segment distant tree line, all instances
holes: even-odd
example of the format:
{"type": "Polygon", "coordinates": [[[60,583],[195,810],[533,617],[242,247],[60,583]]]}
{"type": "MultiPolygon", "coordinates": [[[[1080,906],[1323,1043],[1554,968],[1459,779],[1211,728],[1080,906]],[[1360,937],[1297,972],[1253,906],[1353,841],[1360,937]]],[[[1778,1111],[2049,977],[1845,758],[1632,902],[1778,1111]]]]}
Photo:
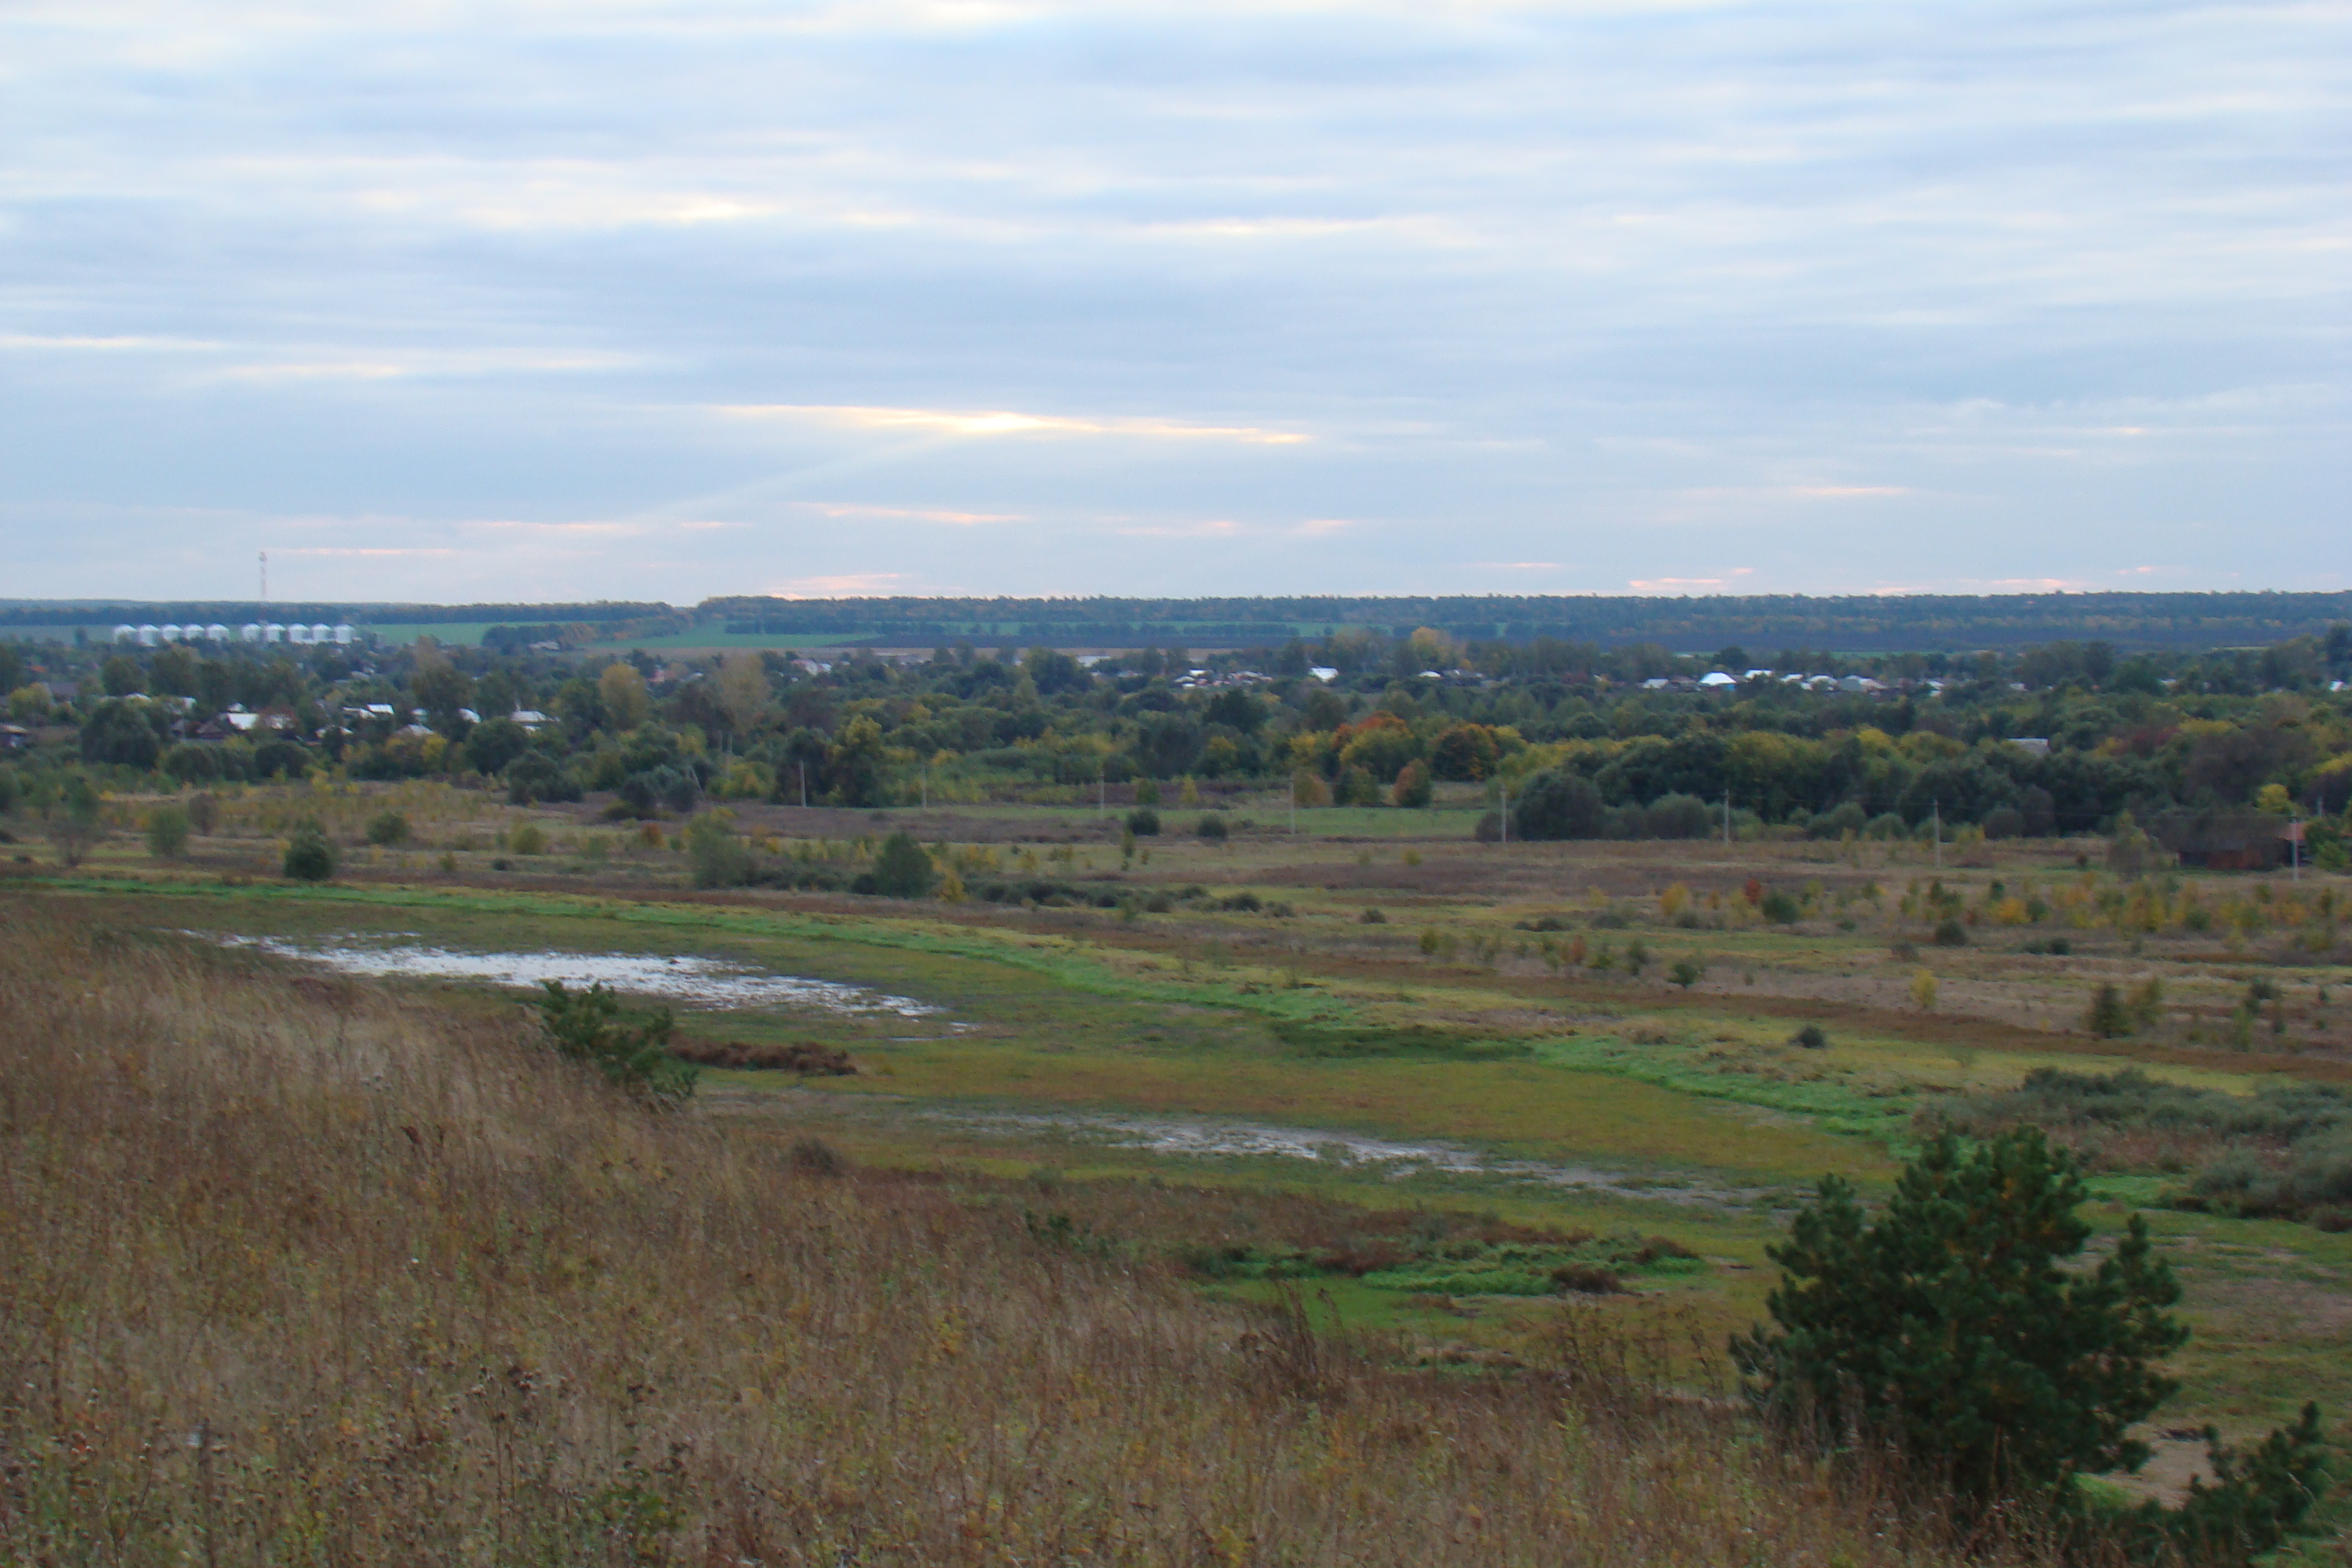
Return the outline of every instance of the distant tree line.
{"type": "Polygon", "coordinates": [[[12,756],[23,780],[72,765],[185,785],[324,773],[363,780],[433,776],[495,782],[520,801],[609,795],[609,809],[640,816],[688,812],[708,796],[870,807],[930,799],[1078,799],[1151,781],[1285,791],[1305,805],[1410,807],[1486,797],[1513,837],[1685,837],[1724,830],[1875,836],[1975,827],[1992,837],[2102,830],[2126,811],[2150,824],[2170,813],[2232,811],[2313,816],[2313,847],[2328,854],[2352,795],[2352,714],[2338,684],[2352,677],[2352,628],[2252,648],[2127,652],[2100,641],[2044,643],[2010,654],[1842,656],[1785,650],[1757,662],[1736,646],[1696,660],[1651,646],[1465,641],[1426,626],[1399,637],[1366,626],[1213,655],[1146,646],[1088,665],[1049,647],[1006,654],[959,644],[896,662],[859,649],[816,661],[754,648],[684,658],[581,650],[551,637],[478,647],[77,647],[0,642],[0,691],[33,742],[12,756]],[[1712,668],[1733,678],[1713,689],[1695,684],[1712,668]]]}

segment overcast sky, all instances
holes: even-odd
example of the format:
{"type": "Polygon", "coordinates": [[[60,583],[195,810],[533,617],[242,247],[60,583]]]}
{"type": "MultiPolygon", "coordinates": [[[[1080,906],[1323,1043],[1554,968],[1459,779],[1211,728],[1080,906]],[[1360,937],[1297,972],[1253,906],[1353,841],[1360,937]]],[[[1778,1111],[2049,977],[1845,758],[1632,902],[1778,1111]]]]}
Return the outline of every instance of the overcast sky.
{"type": "Polygon", "coordinates": [[[2344,1],[1372,5],[415,0],[365,6],[13,0],[0,23],[0,595],[247,596],[267,549],[274,597],[334,599],[698,598],[719,593],[1840,592],[2084,587],[2350,587],[2352,6],[2344,1]]]}

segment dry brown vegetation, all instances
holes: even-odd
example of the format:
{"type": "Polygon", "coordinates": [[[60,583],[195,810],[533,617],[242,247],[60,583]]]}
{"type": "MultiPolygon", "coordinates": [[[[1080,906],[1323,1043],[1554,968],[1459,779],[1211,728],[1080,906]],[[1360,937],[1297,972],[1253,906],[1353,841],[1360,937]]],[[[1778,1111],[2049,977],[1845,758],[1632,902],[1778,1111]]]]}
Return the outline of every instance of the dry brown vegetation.
{"type": "Polygon", "coordinates": [[[953,1184],[851,1172],[694,1114],[648,1113],[533,1047],[522,1023],[467,1021],[365,985],[297,986],[256,960],[107,930],[37,896],[0,903],[0,1559],[39,1563],[1912,1563],[1942,1560],[1931,1513],[1829,1485],[1710,1403],[1660,1396],[1586,1337],[1551,1370],[1503,1376],[1402,1372],[1380,1349],[1318,1336],[1297,1311],[1253,1317],[1202,1300],[1170,1275],[1037,1237],[1010,1208],[953,1184]]]}

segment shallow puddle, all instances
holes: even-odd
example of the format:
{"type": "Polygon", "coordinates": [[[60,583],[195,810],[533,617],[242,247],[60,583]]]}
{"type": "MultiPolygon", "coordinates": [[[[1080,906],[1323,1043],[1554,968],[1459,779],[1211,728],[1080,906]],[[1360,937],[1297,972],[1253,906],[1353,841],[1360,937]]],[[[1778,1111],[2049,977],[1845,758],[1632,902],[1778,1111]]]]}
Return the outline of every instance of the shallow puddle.
{"type": "Polygon", "coordinates": [[[1200,1159],[1270,1157],[1320,1162],[1399,1181],[1419,1175],[1462,1176],[1617,1194],[1732,1211],[1779,1199],[1776,1192],[1699,1184],[1596,1168],[1503,1157],[1461,1144],[1399,1142],[1344,1131],[1202,1117],[1142,1117],[1088,1111],[985,1111],[900,1103],[899,1109],[911,1119],[947,1123],[968,1134],[1028,1138],[1058,1135],[1078,1142],[1200,1159]]]}
{"type": "Polygon", "coordinates": [[[562,952],[467,952],[420,945],[378,947],[340,943],[308,946],[273,938],[225,937],[215,940],[360,975],[474,980],[513,988],[532,988],[551,980],[582,986],[601,982],[617,991],[710,1008],[787,1006],[847,1015],[888,1015],[910,1018],[940,1015],[940,1007],[851,984],[756,970],[740,964],[702,958],[562,952]]]}

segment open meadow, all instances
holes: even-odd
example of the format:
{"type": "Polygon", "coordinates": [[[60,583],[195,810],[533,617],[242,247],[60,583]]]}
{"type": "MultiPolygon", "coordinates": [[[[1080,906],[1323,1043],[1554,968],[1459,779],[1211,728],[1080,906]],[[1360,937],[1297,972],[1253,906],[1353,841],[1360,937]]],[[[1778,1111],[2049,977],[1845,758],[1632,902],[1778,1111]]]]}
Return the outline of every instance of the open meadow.
{"type": "Polygon", "coordinates": [[[6,882],[12,1255],[51,1260],[7,1299],[13,1434],[86,1433],[92,1458],[7,1483],[59,1542],[102,1493],[113,1527],[194,1548],[186,1510],[131,1503],[140,1488],[236,1488],[203,1529],[351,1562],[335,1531],[415,1529],[415,1499],[459,1495],[535,1543],[466,1547],[482,1561],[568,1561],[560,1531],[665,1562],[739,1529],[761,1544],[726,1561],[1742,1562],[1738,1531],[1771,1532],[1770,1562],[1895,1561],[1864,1498],[1809,1512],[1722,1415],[1725,1337],[1758,1321],[1776,1274],[1763,1250],[1825,1173],[1878,1195],[1930,1129],[2041,1124],[2092,1169],[2098,1249],[2140,1211],[2185,1285],[2181,1391],[2147,1429],[2158,1458],[2129,1488],[2172,1497],[2203,1454],[2199,1427],[2250,1439],[2316,1397],[2333,1426],[2352,1407],[2351,878],[2115,869],[2105,840],[1477,843],[1475,809],[1341,810],[1232,798],[1210,838],[1181,811],[1153,838],[1085,807],[732,808],[725,829],[753,865],[864,868],[898,831],[926,846],[945,895],[909,900],[757,885],[698,889],[683,826],[411,784],[234,789],[181,855],[142,853],[136,797],[109,801],[115,831],[72,870],[19,853],[6,882]],[[604,977],[633,1005],[676,1010],[675,1051],[704,1070],[682,1115],[631,1115],[518,1047],[528,984],[604,977]],[[281,879],[282,835],[308,817],[345,846],[331,881],[281,879]],[[1717,1455],[1636,1504],[1644,1446],[1717,1455]],[[404,842],[367,845],[364,823],[400,810],[404,842]],[[281,1333],[300,1364],[252,1361],[281,1333]],[[928,1445],[896,1452],[918,1406],[928,1445]],[[317,1489],[368,1501],[336,1519],[317,1489]]]}

